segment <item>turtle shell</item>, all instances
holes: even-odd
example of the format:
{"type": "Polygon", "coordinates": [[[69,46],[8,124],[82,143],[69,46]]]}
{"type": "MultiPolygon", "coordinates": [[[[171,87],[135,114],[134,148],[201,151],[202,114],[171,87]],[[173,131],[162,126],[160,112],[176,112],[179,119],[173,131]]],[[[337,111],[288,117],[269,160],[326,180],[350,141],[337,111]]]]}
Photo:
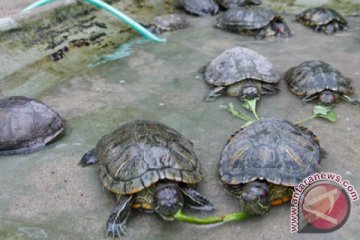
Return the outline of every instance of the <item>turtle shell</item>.
{"type": "Polygon", "coordinates": [[[169,180],[191,184],[197,183],[202,179],[202,175],[200,171],[200,165],[195,154],[192,143],[176,131],[160,123],[149,121],[137,121],[125,124],[121,126],[113,132],[103,137],[96,146],[95,153],[100,165],[100,176],[104,186],[113,193],[120,194],[132,194],[142,190],[161,180],[169,180]]]}
{"type": "Polygon", "coordinates": [[[279,185],[290,186],[294,186],[301,182],[304,178],[317,172],[320,161],[320,145],[315,135],[310,131],[303,127],[296,126],[286,120],[267,119],[257,121],[236,133],[229,139],[222,152],[219,170],[221,181],[229,185],[236,185],[250,182],[257,179],[264,180],[279,185]]]}
{"type": "Polygon", "coordinates": [[[260,81],[268,83],[277,83],[280,79],[280,75],[273,67],[272,63],[268,59],[254,51],[250,49],[241,47],[235,47],[225,51],[211,61],[209,63],[206,67],[205,72],[205,79],[207,83],[217,86],[227,86],[247,79],[251,79],[260,81]]]}
{"type": "Polygon", "coordinates": [[[322,61],[314,60],[306,61],[300,64],[289,69],[285,74],[284,78],[288,85],[289,89],[297,95],[302,96],[310,96],[321,92],[325,90],[330,90],[344,94],[348,95],[352,94],[354,90],[351,86],[351,79],[345,77],[336,69],[330,65],[322,61]]]}
{"type": "Polygon", "coordinates": [[[258,5],[262,3],[262,0],[218,0],[219,5],[224,8],[227,9],[235,7],[238,7],[250,5],[258,5]]]}
{"type": "Polygon", "coordinates": [[[345,18],[335,10],[328,8],[320,7],[316,7],[314,8],[310,8],[305,10],[301,13],[297,15],[296,16],[296,20],[299,21],[306,23],[306,25],[310,26],[325,25],[331,22],[332,21],[336,21],[345,25],[347,24],[347,22],[345,18]]]}
{"type": "Polygon", "coordinates": [[[18,96],[15,96],[0,100],[0,155],[6,154],[25,153],[32,152],[41,148],[61,136],[65,129],[65,120],[61,118],[59,114],[43,103],[34,99],[18,96]]]}
{"type": "Polygon", "coordinates": [[[168,15],[157,16],[152,20],[151,25],[160,31],[160,32],[178,30],[179,29],[186,28],[188,25],[184,16],[177,14],[170,14],[168,15]]]}
{"type": "Polygon", "coordinates": [[[199,16],[214,15],[218,13],[219,11],[219,7],[217,3],[213,0],[176,0],[175,3],[176,6],[181,7],[187,12],[194,15],[199,16]]]}
{"type": "Polygon", "coordinates": [[[223,29],[236,29],[251,30],[264,28],[266,26],[276,17],[279,17],[270,9],[259,7],[235,7],[227,10],[222,15],[217,18],[217,22],[216,27],[223,29]]]}

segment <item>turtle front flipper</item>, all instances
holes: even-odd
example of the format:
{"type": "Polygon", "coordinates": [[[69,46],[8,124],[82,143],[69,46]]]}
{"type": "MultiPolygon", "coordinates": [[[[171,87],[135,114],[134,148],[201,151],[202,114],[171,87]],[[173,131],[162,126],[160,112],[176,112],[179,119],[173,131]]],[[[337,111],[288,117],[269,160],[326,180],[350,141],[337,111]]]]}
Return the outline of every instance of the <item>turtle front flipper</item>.
{"type": "Polygon", "coordinates": [[[301,98],[302,102],[306,102],[304,103],[310,102],[316,99],[317,97],[318,99],[318,94],[314,94],[312,95],[308,95],[301,98]]]}
{"type": "Polygon", "coordinates": [[[203,196],[198,192],[192,188],[187,186],[181,186],[180,188],[184,196],[185,201],[191,208],[204,211],[213,211],[215,208],[213,204],[205,197],[203,196]]]}
{"type": "Polygon", "coordinates": [[[117,204],[112,211],[107,221],[106,226],[107,235],[109,236],[116,237],[127,234],[126,233],[125,228],[126,221],[129,215],[132,206],[135,200],[134,199],[133,195],[127,195],[123,196],[119,196],[117,204]]]}
{"type": "Polygon", "coordinates": [[[330,35],[336,32],[337,28],[335,24],[334,23],[330,23],[325,26],[324,27],[324,32],[328,35],[330,35]]]}
{"type": "Polygon", "coordinates": [[[352,104],[357,106],[358,107],[360,106],[360,102],[358,100],[347,95],[342,95],[341,97],[346,101],[350,102],[352,104]]]}
{"type": "Polygon", "coordinates": [[[276,85],[272,84],[265,84],[264,82],[261,86],[261,94],[266,95],[273,95],[277,94],[280,90],[276,85]]]}
{"type": "Polygon", "coordinates": [[[270,205],[273,206],[281,205],[291,200],[294,190],[292,187],[283,186],[281,185],[271,184],[269,188],[270,190],[270,205]]]}
{"type": "Polygon", "coordinates": [[[84,154],[81,159],[79,163],[80,166],[84,167],[92,165],[97,163],[97,157],[96,159],[95,149],[93,149],[89,151],[84,154]]]}
{"type": "Polygon", "coordinates": [[[224,90],[225,90],[225,87],[221,86],[219,87],[217,87],[213,89],[205,96],[204,100],[207,101],[213,101],[218,97],[222,95],[224,90]]]}

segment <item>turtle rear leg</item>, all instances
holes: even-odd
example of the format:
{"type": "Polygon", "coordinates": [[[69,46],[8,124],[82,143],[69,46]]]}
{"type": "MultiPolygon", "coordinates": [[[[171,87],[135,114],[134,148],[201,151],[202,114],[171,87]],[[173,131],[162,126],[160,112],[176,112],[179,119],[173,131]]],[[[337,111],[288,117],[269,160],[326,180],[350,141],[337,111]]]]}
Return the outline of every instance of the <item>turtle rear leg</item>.
{"type": "Polygon", "coordinates": [[[291,200],[294,190],[292,187],[288,187],[280,185],[271,184],[270,187],[270,205],[275,206],[281,205],[291,200]]]}
{"type": "Polygon", "coordinates": [[[188,186],[181,186],[180,188],[184,196],[185,201],[191,208],[204,211],[212,211],[215,209],[214,206],[208,199],[192,188],[188,186]]]}
{"type": "Polygon", "coordinates": [[[81,159],[79,163],[80,166],[84,167],[96,164],[97,162],[96,154],[95,153],[95,149],[93,149],[89,151],[84,154],[81,159]]]}
{"type": "Polygon", "coordinates": [[[132,206],[135,200],[134,199],[133,195],[127,196],[128,195],[124,196],[120,196],[118,199],[117,204],[112,211],[107,221],[106,226],[106,231],[108,236],[117,237],[121,235],[125,235],[126,234],[125,227],[126,221],[129,215],[132,206]]]}
{"type": "Polygon", "coordinates": [[[222,95],[225,89],[225,87],[219,86],[221,87],[217,87],[208,92],[209,93],[205,96],[204,100],[207,101],[213,101],[218,97],[222,95]]]}

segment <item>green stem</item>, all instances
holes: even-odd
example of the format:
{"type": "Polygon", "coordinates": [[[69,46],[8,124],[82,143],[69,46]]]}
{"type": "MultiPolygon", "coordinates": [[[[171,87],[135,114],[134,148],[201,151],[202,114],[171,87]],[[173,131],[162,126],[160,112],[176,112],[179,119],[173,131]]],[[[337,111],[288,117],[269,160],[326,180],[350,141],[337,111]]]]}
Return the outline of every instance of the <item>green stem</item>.
{"type": "Polygon", "coordinates": [[[205,225],[207,224],[224,223],[232,221],[240,221],[244,220],[251,215],[245,212],[240,212],[227,214],[223,216],[213,216],[204,218],[200,218],[188,216],[183,214],[181,210],[179,210],[174,216],[174,218],[180,221],[185,222],[196,224],[201,224],[205,225]]]}
{"type": "Polygon", "coordinates": [[[259,118],[256,112],[256,104],[259,98],[254,98],[256,99],[253,99],[249,101],[247,101],[248,106],[255,117],[257,121],[258,119],[259,121],[259,118]]]}
{"type": "Polygon", "coordinates": [[[250,216],[251,215],[246,212],[236,212],[238,213],[233,213],[225,215],[223,219],[223,222],[237,221],[241,221],[244,220],[250,216]]]}
{"type": "Polygon", "coordinates": [[[237,111],[234,107],[232,103],[231,104],[230,102],[228,107],[222,105],[219,107],[226,110],[235,117],[239,118],[245,121],[246,122],[253,122],[256,120],[248,116],[237,111]]]}
{"type": "Polygon", "coordinates": [[[313,116],[303,119],[299,120],[295,122],[293,123],[295,124],[301,124],[302,123],[313,119],[316,118],[316,115],[313,115],[313,116]]]}
{"type": "Polygon", "coordinates": [[[224,216],[213,216],[204,218],[200,218],[188,216],[183,214],[181,210],[179,210],[174,216],[174,218],[180,221],[185,222],[197,224],[207,224],[222,223],[223,221],[224,216]]]}
{"type": "Polygon", "coordinates": [[[259,118],[257,114],[255,109],[251,109],[256,119],[259,120],[259,118]]]}

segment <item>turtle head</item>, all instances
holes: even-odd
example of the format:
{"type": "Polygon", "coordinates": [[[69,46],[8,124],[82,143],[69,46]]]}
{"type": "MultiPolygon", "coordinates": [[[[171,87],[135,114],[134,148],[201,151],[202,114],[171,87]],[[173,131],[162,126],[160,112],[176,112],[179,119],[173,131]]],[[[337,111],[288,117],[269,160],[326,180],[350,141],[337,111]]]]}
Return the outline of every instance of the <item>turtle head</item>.
{"type": "Polygon", "coordinates": [[[326,90],[322,91],[319,95],[319,101],[324,104],[328,105],[332,104],[336,102],[338,96],[333,92],[329,90],[326,90]]]}
{"type": "Polygon", "coordinates": [[[269,186],[266,182],[259,181],[256,181],[252,182],[246,183],[241,192],[240,198],[244,208],[244,210],[250,214],[259,215],[264,215],[268,213],[270,205],[270,201],[269,186]]]}
{"type": "Polygon", "coordinates": [[[275,30],[275,35],[281,37],[288,37],[292,35],[292,33],[290,29],[284,21],[282,17],[278,16],[276,17],[275,17],[271,23],[271,27],[274,32],[275,30]]]}
{"type": "Polygon", "coordinates": [[[241,93],[239,97],[242,99],[240,100],[250,100],[261,97],[260,96],[260,92],[256,85],[246,85],[241,89],[241,93]]]}
{"type": "Polygon", "coordinates": [[[229,96],[233,96],[237,97],[242,101],[255,99],[256,98],[260,98],[261,94],[259,87],[254,81],[250,80],[244,80],[246,81],[241,81],[228,87],[227,89],[227,93],[229,96]]]}
{"type": "Polygon", "coordinates": [[[173,220],[173,216],[183,207],[184,200],[181,192],[177,184],[173,183],[158,183],[155,189],[154,196],[154,200],[155,212],[160,215],[163,219],[168,220],[173,220]]]}

